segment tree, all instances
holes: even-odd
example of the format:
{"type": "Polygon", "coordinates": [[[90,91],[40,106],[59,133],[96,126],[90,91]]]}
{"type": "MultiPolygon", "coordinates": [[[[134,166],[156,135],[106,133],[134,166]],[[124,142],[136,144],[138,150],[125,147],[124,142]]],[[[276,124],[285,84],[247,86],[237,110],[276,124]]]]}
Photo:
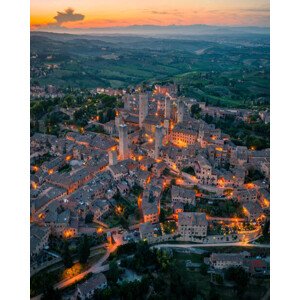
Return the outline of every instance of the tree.
{"type": "Polygon", "coordinates": [[[107,121],[109,121],[115,118],[115,114],[114,109],[113,111],[110,107],[107,111],[106,118],[107,116],[107,121]]]}
{"type": "Polygon", "coordinates": [[[248,170],[248,174],[245,178],[245,183],[246,183],[258,180],[264,179],[264,176],[261,171],[258,170],[253,168],[251,168],[248,170]]]}
{"type": "Polygon", "coordinates": [[[216,274],[215,277],[215,281],[216,283],[221,285],[222,283],[223,285],[223,278],[220,274],[216,274]]]}
{"type": "Polygon", "coordinates": [[[211,300],[220,300],[220,296],[216,293],[215,289],[211,287],[209,292],[208,299],[211,300]]]}
{"type": "Polygon", "coordinates": [[[159,220],[160,222],[164,222],[166,219],[166,213],[164,209],[161,209],[160,215],[159,216],[159,220]]]}
{"type": "Polygon", "coordinates": [[[129,223],[127,219],[126,219],[122,216],[120,219],[120,224],[124,229],[128,229],[129,227],[129,223]]]}
{"type": "Polygon", "coordinates": [[[171,258],[170,254],[166,251],[162,250],[158,250],[156,254],[158,262],[162,270],[163,271],[164,271],[168,270],[171,264],[171,258]]]}
{"type": "Polygon", "coordinates": [[[116,283],[121,273],[121,270],[120,270],[116,261],[117,260],[114,260],[110,262],[109,265],[108,277],[112,282],[116,283]]]}
{"type": "Polygon", "coordinates": [[[181,171],[189,174],[195,176],[196,175],[193,167],[189,166],[190,167],[184,167],[181,171]]]}
{"type": "Polygon", "coordinates": [[[89,238],[85,235],[84,235],[81,241],[80,247],[79,250],[79,262],[82,263],[86,263],[90,255],[90,247],[88,239],[89,238]]]}
{"type": "Polygon", "coordinates": [[[61,300],[62,298],[61,294],[58,289],[54,289],[52,285],[48,287],[47,287],[41,298],[41,300],[61,300]]]}
{"type": "Polygon", "coordinates": [[[191,107],[191,116],[196,118],[200,118],[201,107],[200,109],[199,104],[193,104],[191,107]]]}
{"type": "Polygon", "coordinates": [[[139,208],[136,208],[134,212],[134,215],[136,220],[140,220],[141,216],[141,214],[139,208]]]}
{"type": "Polygon", "coordinates": [[[63,252],[62,256],[63,262],[66,268],[69,268],[73,266],[73,262],[71,254],[70,255],[69,245],[67,241],[65,241],[64,244],[63,252]]]}
{"type": "Polygon", "coordinates": [[[86,224],[94,222],[93,221],[94,214],[91,212],[90,212],[88,213],[87,214],[85,218],[85,222],[86,224]]]}
{"type": "Polygon", "coordinates": [[[98,289],[96,289],[94,294],[93,299],[98,300],[108,300],[112,298],[112,289],[108,287],[109,288],[102,289],[104,290],[98,289]]]}
{"type": "Polygon", "coordinates": [[[236,284],[236,288],[239,295],[241,295],[244,293],[245,289],[247,286],[249,281],[249,277],[245,270],[241,267],[231,267],[227,269],[225,273],[225,278],[229,280],[234,281],[236,284]]]}
{"type": "Polygon", "coordinates": [[[199,270],[202,275],[207,275],[207,272],[209,268],[208,265],[207,265],[203,263],[202,263],[199,270]]]}

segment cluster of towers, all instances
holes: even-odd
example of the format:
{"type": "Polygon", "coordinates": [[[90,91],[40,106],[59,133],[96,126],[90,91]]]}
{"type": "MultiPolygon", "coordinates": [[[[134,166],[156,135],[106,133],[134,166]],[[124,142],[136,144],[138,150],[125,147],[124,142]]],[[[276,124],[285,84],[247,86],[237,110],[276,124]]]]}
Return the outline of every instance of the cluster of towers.
{"type": "MultiPolygon", "coordinates": [[[[171,103],[171,99],[168,97],[165,98],[164,126],[158,125],[155,128],[155,142],[154,153],[155,159],[158,159],[160,155],[160,151],[162,147],[163,138],[164,134],[164,129],[169,130],[172,108],[171,103]]],[[[128,128],[126,124],[122,124],[121,116],[116,116],[115,120],[115,124],[117,129],[119,133],[119,159],[122,160],[128,159],[130,157],[129,146],[128,132],[128,128]]],[[[148,115],[148,106],[149,98],[148,94],[139,94],[139,127],[142,129],[143,123],[148,115]]],[[[180,98],[177,103],[177,123],[182,123],[184,118],[184,103],[180,98]]],[[[113,165],[117,163],[117,152],[112,150],[109,154],[109,164],[113,165]]]]}

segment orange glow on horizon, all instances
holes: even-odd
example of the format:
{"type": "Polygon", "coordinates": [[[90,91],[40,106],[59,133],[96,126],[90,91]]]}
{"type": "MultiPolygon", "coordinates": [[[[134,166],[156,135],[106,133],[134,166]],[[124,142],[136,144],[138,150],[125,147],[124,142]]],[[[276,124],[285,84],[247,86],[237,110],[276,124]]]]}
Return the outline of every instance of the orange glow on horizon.
{"type": "MultiPolygon", "coordinates": [[[[150,2],[145,0],[133,0],[122,2],[122,6],[115,1],[94,1],[90,0],[82,1],[76,0],[72,2],[74,14],[80,14],[83,18],[67,22],[62,22],[62,27],[67,28],[87,28],[136,25],[160,25],[165,26],[174,24],[179,25],[205,24],[212,25],[269,26],[269,18],[270,14],[269,9],[270,3],[266,0],[251,0],[237,1],[233,0],[221,1],[204,1],[185,0],[187,1],[173,0],[171,4],[167,1],[154,0],[150,2]]],[[[32,29],[38,29],[49,24],[54,27],[58,24],[54,18],[59,11],[63,15],[67,7],[70,7],[70,2],[65,0],[57,1],[49,1],[31,0],[31,11],[30,24],[32,29]]]]}

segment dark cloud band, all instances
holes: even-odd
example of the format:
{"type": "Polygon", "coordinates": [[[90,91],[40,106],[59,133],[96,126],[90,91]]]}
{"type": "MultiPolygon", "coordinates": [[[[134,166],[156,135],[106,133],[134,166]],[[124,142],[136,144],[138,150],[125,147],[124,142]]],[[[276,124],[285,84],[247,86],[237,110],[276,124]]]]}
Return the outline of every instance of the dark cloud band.
{"type": "Polygon", "coordinates": [[[81,14],[75,13],[74,14],[74,9],[70,8],[69,8],[62,12],[57,12],[57,14],[54,18],[56,21],[58,26],[59,25],[63,23],[70,22],[79,21],[83,20],[85,16],[81,14]]]}

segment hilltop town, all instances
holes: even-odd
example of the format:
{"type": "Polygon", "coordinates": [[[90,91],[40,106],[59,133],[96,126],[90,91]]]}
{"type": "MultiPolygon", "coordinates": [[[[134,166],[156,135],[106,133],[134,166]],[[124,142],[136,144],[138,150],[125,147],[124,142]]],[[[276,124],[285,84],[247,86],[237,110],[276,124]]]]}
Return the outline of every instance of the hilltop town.
{"type": "MultiPolygon", "coordinates": [[[[89,244],[88,259],[95,258],[86,270],[75,271],[56,283],[55,288],[62,289],[80,282],[72,293],[85,299],[110,286],[109,269],[113,268],[106,261],[115,255],[117,262],[119,252],[144,243],[149,249],[163,249],[173,256],[171,244],[188,249],[194,244],[209,248],[215,247],[210,256],[203,259],[203,263],[209,271],[211,283],[220,284],[229,276],[224,270],[232,267],[244,270],[252,276],[269,276],[269,270],[266,259],[241,250],[238,255],[218,251],[227,245],[239,247],[258,247],[269,244],[270,181],[270,150],[262,144],[250,144],[249,140],[243,142],[243,137],[231,137],[225,129],[215,126],[228,119],[239,124],[268,126],[270,118],[269,109],[261,110],[217,107],[180,94],[178,85],[169,83],[164,85],[144,86],[121,90],[109,88],[98,88],[75,97],[67,96],[52,86],[47,91],[31,88],[32,97],[47,96],[47,104],[32,105],[31,166],[30,173],[31,197],[30,202],[31,242],[31,276],[36,276],[41,271],[65,260],[66,251],[74,259],[74,253],[81,253],[82,243],[89,244]]],[[[202,269],[202,263],[186,261],[186,269],[202,269]]],[[[125,269],[132,269],[127,259],[121,266],[125,269]]],[[[129,250],[130,256],[139,250],[129,250]]]]}

